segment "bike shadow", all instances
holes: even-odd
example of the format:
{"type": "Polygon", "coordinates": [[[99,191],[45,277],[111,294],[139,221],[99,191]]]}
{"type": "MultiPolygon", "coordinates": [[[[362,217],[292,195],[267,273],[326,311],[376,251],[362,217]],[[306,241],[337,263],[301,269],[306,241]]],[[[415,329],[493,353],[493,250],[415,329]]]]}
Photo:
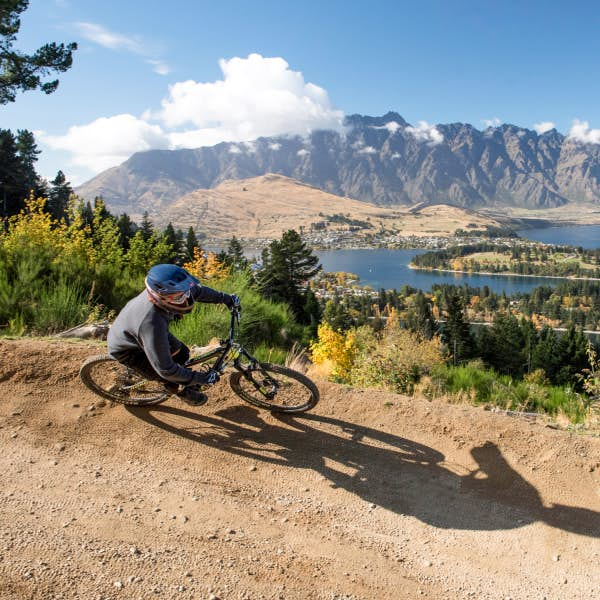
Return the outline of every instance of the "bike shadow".
{"type": "Polygon", "coordinates": [[[483,530],[501,530],[519,528],[538,520],[559,529],[591,537],[600,537],[600,513],[591,509],[557,504],[545,505],[536,489],[508,464],[497,445],[489,441],[470,450],[476,468],[470,470],[447,462],[443,454],[432,448],[392,434],[339,419],[315,414],[304,414],[300,417],[263,412],[248,406],[229,407],[208,416],[166,404],[143,409],[127,407],[132,414],[149,424],[189,440],[240,456],[293,469],[313,470],[327,479],[332,487],[342,489],[373,504],[398,514],[411,515],[428,524],[441,528],[483,530]]]}

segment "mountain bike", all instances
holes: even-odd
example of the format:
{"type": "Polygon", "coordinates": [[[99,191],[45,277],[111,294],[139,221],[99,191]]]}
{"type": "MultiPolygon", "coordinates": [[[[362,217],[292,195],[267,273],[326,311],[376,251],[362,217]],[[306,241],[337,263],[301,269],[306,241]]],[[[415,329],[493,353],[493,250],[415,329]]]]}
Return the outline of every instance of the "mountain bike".
{"type": "MultiPolygon", "coordinates": [[[[244,346],[236,341],[236,326],[239,331],[240,314],[238,308],[232,307],[228,338],[219,341],[219,345],[191,358],[184,366],[190,369],[200,365],[221,375],[228,369],[233,369],[229,377],[229,384],[234,393],[243,400],[258,407],[281,413],[296,413],[308,411],[319,402],[319,391],[315,383],[303,374],[288,367],[258,361],[244,346]]],[[[163,382],[148,379],[133,369],[120,363],[107,354],[89,357],[81,366],[79,374],[86,387],[99,396],[123,405],[146,406],[158,404],[167,400],[172,393],[165,387],[163,382]]]]}

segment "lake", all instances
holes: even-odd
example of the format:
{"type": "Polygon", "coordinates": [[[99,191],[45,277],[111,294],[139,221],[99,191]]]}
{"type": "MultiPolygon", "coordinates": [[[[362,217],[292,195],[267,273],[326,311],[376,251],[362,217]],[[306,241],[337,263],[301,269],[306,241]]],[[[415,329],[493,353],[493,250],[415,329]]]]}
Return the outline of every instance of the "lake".
{"type": "Polygon", "coordinates": [[[545,243],[552,244],[578,246],[589,249],[594,249],[600,247],[600,225],[585,225],[583,226],[562,226],[522,230],[518,231],[519,235],[524,238],[545,243]]]}
{"type": "Polygon", "coordinates": [[[432,285],[443,283],[457,285],[467,284],[473,287],[482,287],[486,285],[497,294],[505,291],[507,295],[517,292],[528,292],[535,287],[542,285],[556,285],[561,279],[540,277],[499,276],[478,274],[463,274],[409,269],[408,265],[414,256],[428,251],[421,249],[403,249],[399,250],[385,249],[357,249],[355,250],[338,250],[316,251],[324,270],[330,272],[341,271],[353,273],[359,276],[361,285],[368,285],[375,289],[400,289],[404,284],[425,291],[430,291],[432,285]]]}
{"type": "MultiPolygon", "coordinates": [[[[497,294],[505,291],[507,295],[517,292],[527,292],[536,287],[543,285],[556,285],[561,279],[542,277],[522,277],[497,275],[467,274],[436,272],[410,269],[408,266],[414,256],[428,252],[422,249],[393,250],[389,249],[330,250],[314,252],[319,258],[325,271],[343,271],[358,274],[361,285],[368,285],[376,289],[400,289],[404,284],[425,291],[430,291],[432,285],[442,283],[458,285],[468,284],[473,287],[482,287],[486,285],[497,294]]],[[[562,244],[592,248],[600,247],[600,225],[555,227],[523,230],[518,232],[521,237],[545,243],[562,244]]]]}

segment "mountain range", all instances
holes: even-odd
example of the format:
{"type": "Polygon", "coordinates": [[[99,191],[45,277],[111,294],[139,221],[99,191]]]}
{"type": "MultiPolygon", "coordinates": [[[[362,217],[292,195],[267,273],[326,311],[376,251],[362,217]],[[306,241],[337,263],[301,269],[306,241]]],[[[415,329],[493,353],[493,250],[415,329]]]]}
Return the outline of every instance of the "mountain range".
{"type": "Polygon", "coordinates": [[[327,192],[382,206],[398,206],[446,204],[472,209],[499,207],[550,208],[573,202],[600,203],[600,145],[581,143],[553,129],[543,133],[507,124],[481,130],[463,123],[428,126],[423,123],[413,127],[397,113],[390,112],[380,117],[354,115],[347,117],[344,132],[320,130],[305,136],[278,136],[240,143],[221,143],[211,147],[176,150],[152,150],[134,154],[127,161],[100,174],[78,188],[76,192],[87,201],[101,195],[112,211],[139,214],[146,210],[152,215],[164,210],[185,194],[200,188],[210,189],[227,180],[245,179],[272,173],[289,177],[327,192]]]}

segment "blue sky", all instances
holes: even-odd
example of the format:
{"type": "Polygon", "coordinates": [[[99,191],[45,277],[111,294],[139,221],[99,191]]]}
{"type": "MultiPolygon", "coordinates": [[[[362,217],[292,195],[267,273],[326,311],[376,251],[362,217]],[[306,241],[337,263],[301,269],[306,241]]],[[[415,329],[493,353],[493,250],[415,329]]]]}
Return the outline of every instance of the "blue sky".
{"type": "Polygon", "coordinates": [[[48,41],[79,42],[72,69],[60,76],[61,84],[52,96],[33,91],[18,96],[16,103],[0,107],[2,128],[34,130],[42,152],[37,171],[50,178],[61,168],[75,185],[124,160],[134,152],[155,147],[170,148],[206,146],[222,140],[240,142],[264,135],[305,132],[318,127],[339,127],[345,114],[381,115],[391,109],[425,130],[440,123],[467,122],[481,129],[505,122],[542,131],[551,126],[584,142],[600,143],[600,4],[590,1],[422,1],[242,0],[122,0],[32,0],[24,14],[16,47],[29,52],[48,41]]]}

